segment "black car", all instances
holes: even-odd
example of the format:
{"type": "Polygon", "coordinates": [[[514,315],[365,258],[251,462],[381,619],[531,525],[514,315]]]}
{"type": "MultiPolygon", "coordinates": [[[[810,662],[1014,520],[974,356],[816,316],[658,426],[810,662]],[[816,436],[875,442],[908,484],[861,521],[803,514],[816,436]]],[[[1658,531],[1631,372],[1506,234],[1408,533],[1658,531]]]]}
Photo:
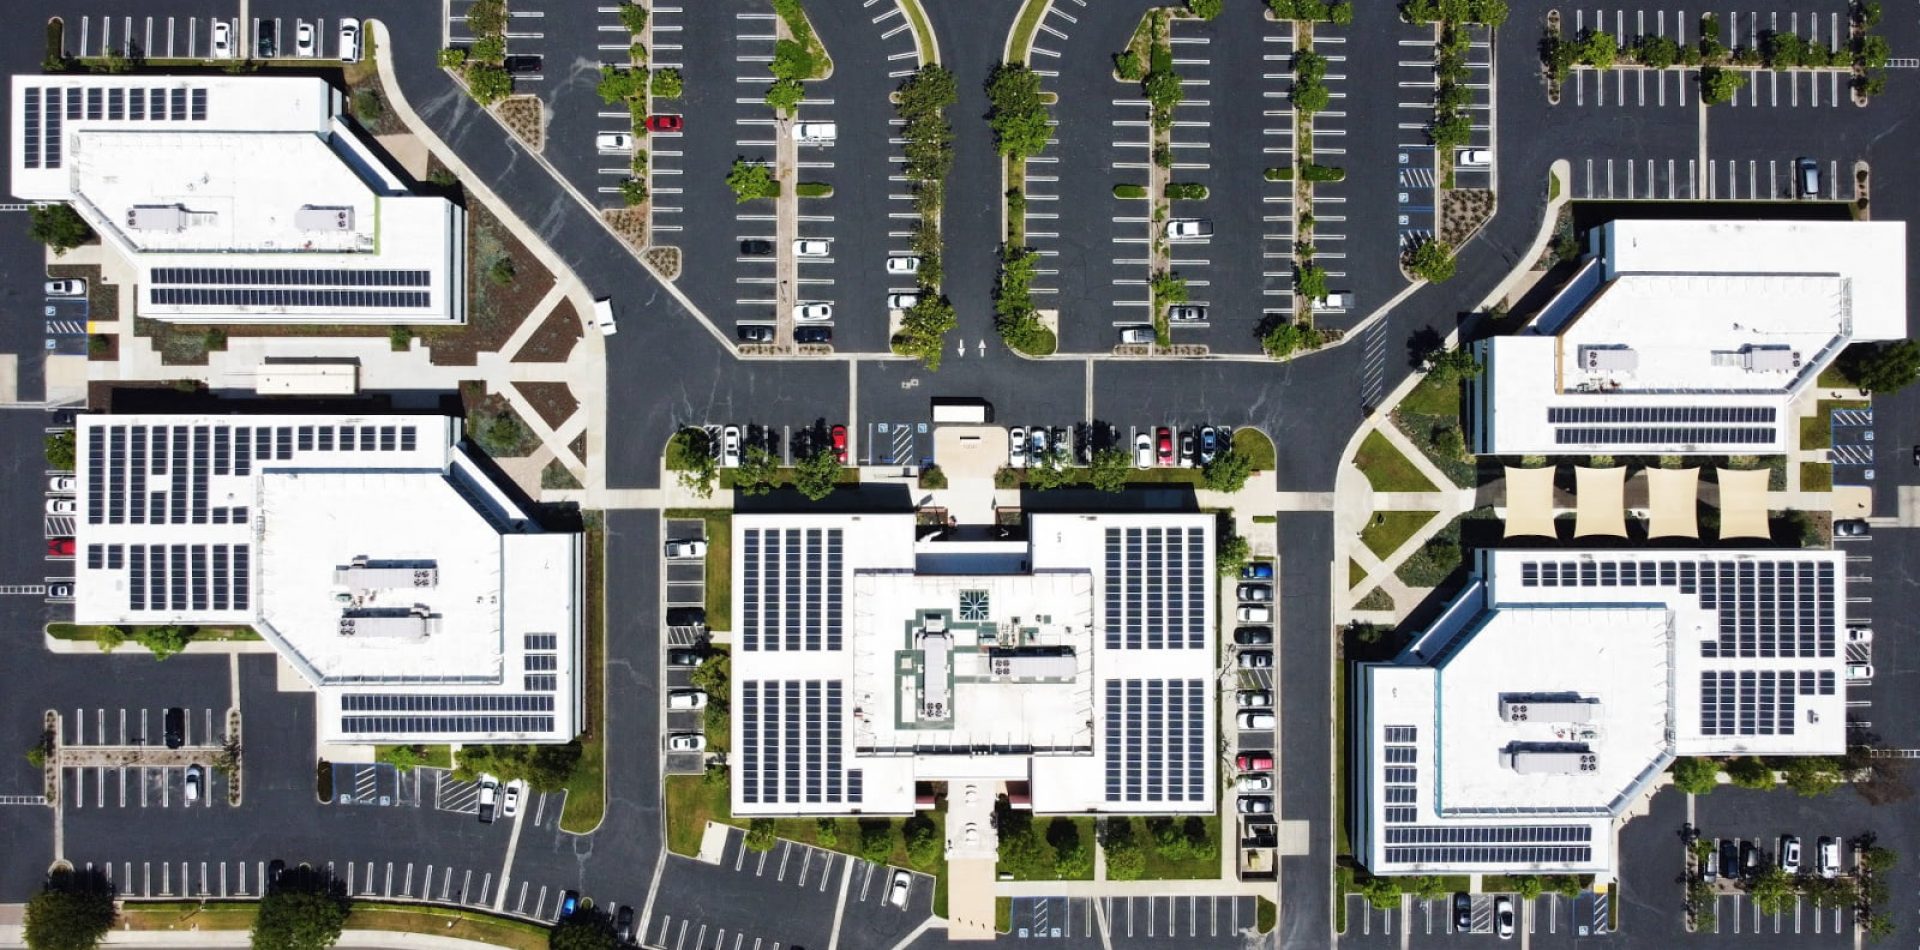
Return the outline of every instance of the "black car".
{"type": "Polygon", "coordinates": [[[742,324],[737,327],[737,335],[740,342],[747,343],[773,343],[775,339],[775,327],[762,324],[742,324]]]}
{"type": "Polygon", "coordinates": [[[795,328],[794,335],[795,343],[806,344],[829,344],[832,340],[832,332],[830,327],[810,326],[795,328]]]}
{"type": "Polygon", "coordinates": [[[741,241],[739,245],[740,254],[750,256],[766,256],[774,253],[773,243],[765,240],[751,239],[741,241]]]}
{"type": "Polygon", "coordinates": [[[619,909],[616,919],[616,935],[618,940],[623,943],[631,943],[634,938],[635,913],[631,905],[624,905],[619,909]]]}
{"type": "Polygon", "coordinates": [[[685,668],[698,667],[705,658],[699,650],[687,648],[674,648],[667,651],[668,666],[685,668]]]}
{"type": "Polygon", "coordinates": [[[262,19],[259,24],[259,32],[257,42],[257,55],[261,58],[272,58],[276,56],[276,39],[274,22],[262,19]]]}
{"type": "Polygon", "coordinates": [[[1237,627],[1234,634],[1234,640],[1236,644],[1244,646],[1255,645],[1270,645],[1273,641],[1272,627],[1260,626],[1237,627]]]}
{"type": "Polygon", "coordinates": [[[1731,840],[1725,840],[1720,844],[1719,855],[1721,877],[1730,880],[1739,878],[1741,866],[1740,846],[1731,840]]]}
{"type": "Polygon", "coordinates": [[[184,708],[178,707],[171,707],[166,710],[164,717],[164,738],[166,747],[170,749],[178,749],[184,745],[186,721],[184,708]]]}
{"type": "Polygon", "coordinates": [[[1472,927],[1472,907],[1471,896],[1465,892],[1456,892],[1453,896],[1454,931],[1461,933],[1469,932],[1472,927]]]}
{"type": "Polygon", "coordinates": [[[275,859],[268,864],[266,886],[270,889],[278,885],[285,873],[286,867],[284,860],[275,859]]]}
{"type": "Polygon", "coordinates": [[[705,612],[703,607],[673,607],[668,609],[666,619],[667,625],[671,627],[704,626],[705,620],[705,612]]]}
{"type": "Polygon", "coordinates": [[[503,67],[509,74],[538,74],[542,72],[543,66],[543,57],[536,55],[511,55],[504,58],[503,67]]]}

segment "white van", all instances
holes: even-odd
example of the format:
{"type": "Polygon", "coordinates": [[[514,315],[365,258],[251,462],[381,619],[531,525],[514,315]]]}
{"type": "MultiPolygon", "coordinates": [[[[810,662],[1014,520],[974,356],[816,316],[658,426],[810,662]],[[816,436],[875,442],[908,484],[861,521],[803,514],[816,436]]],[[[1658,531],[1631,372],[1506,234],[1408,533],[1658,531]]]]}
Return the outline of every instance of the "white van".
{"type": "Polygon", "coordinates": [[[796,123],[793,128],[793,136],[799,145],[831,145],[837,140],[837,125],[832,122],[814,122],[810,123],[796,123]]]}
{"type": "Polygon", "coordinates": [[[594,301],[594,326],[605,336],[611,337],[617,333],[617,325],[614,317],[610,298],[599,298],[594,301]]]}
{"type": "Polygon", "coordinates": [[[966,397],[934,397],[931,401],[931,414],[933,422],[941,424],[987,424],[992,422],[994,417],[992,404],[983,399],[966,397]]]}

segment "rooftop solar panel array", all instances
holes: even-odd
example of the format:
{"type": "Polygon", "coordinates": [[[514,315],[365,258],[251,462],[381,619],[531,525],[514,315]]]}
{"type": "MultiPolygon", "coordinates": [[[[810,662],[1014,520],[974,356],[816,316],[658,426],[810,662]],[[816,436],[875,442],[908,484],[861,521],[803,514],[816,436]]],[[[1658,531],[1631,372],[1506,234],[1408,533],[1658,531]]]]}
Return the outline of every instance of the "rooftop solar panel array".
{"type": "Polygon", "coordinates": [[[250,546],[242,544],[95,545],[102,550],[103,565],[108,569],[117,569],[122,562],[122,547],[126,550],[128,608],[131,612],[174,613],[186,611],[250,611],[250,546]]]}
{"type": "Polygon", "coordinates": [[[1837,679],[1833,671],[1753,670],[1702,670],[1700,674],[1700,720],[1702,735],[1791,735],[1795,732],[1798,696],[1832,696],[1835,692],[1837,679]]]}
{"type": "Polygon", "coordinates": [[[1392,865],[1468,865],[1580,864],[1592,862],[1591,827],[1584,825],[1532,825],[1483,827],[1427,826],[1395,827],[1385,829],[1385,863],[1392,865]]]}
{"type": "Polygon", "coordinates": [[[1206,594],[1213,564],[1206,554],[1205,530],[1198,527],[1110,527],[1105,530],[1105,570],[1102,580],[1105,644],[1108,649],[1201,649],[1205,648],[1206,594]]]}
{"type": "Polygon", "coordinates": [[[1199,679],[1113,679],[1105,681],[1104,712],[1105,801],[1148,804],[1204,801],[1206,797],[1207,734],[1208,720],[1205,709],[1206,681],[1199,679]]]}
{"type": "Polygon", "coordinates": [[[840,651],[843,643],[843,565],[842,530],[835,528],[752,529],[744,530],[739,558],[743,609],[737,634],[742,648],[749,651],[840,651]]]}
{"type": "Polygon", "coordinates": [[[1683,427],[1634,426],[1617,428],[1601,427],[1554,427],[1555,444],[1559,446],[1591,445],[1617,447],[1641,445],[1652,446],[1676,445],[1765,446],[1773,444],[1777,430],[1773,427],[1721,426],[1689,426],[1683,427]]]}
{"type": "Polygon", "coordinates": [[[1388,805],[1385,809],[1385,821],[1390,824],[1410,823],[1417,820],[1417,744],[1418,727],[1411,725],[1389,725],[1384,728],[1384,742],[1381,747],[1383,761],[1391,766],[1385,770],[1384,795],[1388,805]]]}
{"type": "Polygon", "coordinates": [[[745,680],[739,686],[740,707],[734,713],[742,726],[739,779],[743,803],[821,806],[861,804],[862,798],[860,770],[845,770],[843,734],[843,682],[839,680],[745,680]]]}
{"type": "Polygon", "coordinates": [[[108,88],[97,86],[28,86],[23,93],[23,139],[22,158],[25,168],[63,168],[62,124],[64,119],[103,122],[205,121],[207,113],[208,91],[204,88],[128,88],[118,85],[108,88]]]}
{"type": "Polygon", "coordinates": [[[1711,658],[1834,657],[1836,648],[1835,571],[1829,561],[1732,559],[1665,561],[1582,560],[1522,562],[1522,587],[1618,587],[1657,586],[1678,588],[1680,594],[1695,596],[1701,609],[1718,612],[1718,637],[1701,643],[1701,656],[1711,658]]]}

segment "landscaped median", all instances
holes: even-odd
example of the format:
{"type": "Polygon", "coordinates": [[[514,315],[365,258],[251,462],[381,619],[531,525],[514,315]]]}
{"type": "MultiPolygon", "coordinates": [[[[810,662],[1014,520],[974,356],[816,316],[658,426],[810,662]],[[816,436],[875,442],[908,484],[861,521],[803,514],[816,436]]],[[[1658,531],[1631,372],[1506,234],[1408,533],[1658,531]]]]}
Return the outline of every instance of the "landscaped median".
{"type": "Polygon", "coordinates": [[[157,659],[162,660],[184,650],[193,643],[234,642],[257,642],[263,639],[251,626],[150,625],[142,626],[102,625],[79,625],[68,623],[47,624],[44,633],[51,640],[95,643],[102,652],[113,652],[125,644],[132,643],[151,652],[157,659]]]}
{"type": "Polygon", "coordinates": [[[700,519],[704,521],[707,550],[705,561],[705,609],[706,627],[715,630],[731,630],[731,581],[733,572],[731,548],[731,525],[732,511],[728,509],[689,509],[667,509],[663,516],[669,519],[700,519]]]}
{"type": "MultiPolygon", "coordinates": [[[[546,950],[551,938],[551,929],[540,924],[474,911],[419,905],[356,901],[346,916],[343,937],[352,943],[352,930],[421,934],[469,940],[515,950],[546,950]]],[[[145,902],[127,901],[112,922],[115,931],[242,931],[252,929],[259,915],[259,903],[248,901],[183,901],[145,902]]]]}

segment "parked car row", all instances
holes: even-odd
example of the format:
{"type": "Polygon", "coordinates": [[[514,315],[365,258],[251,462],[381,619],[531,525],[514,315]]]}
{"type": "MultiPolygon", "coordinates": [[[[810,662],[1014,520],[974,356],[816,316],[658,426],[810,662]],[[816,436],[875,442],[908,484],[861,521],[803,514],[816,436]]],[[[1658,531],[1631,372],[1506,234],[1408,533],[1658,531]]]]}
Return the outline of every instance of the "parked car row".
{"type": "MultiPolygon", "coordinates": [[[[47,488],[48,496],[45,503],[45,514],[70,517],[77,515],[77,500],[74,496],[77,485],[75,477],[70,475],[54,475],[48,477],[47,488]]],[[[50,535],[47,539],[46,556],[51,559],[71,559],[75,553],[75,542],[72,537],[63,535],[50,535]]],[[[67,596],[72,595],[69,589],[67,596]]]]}
{"type": "MultiPolygon", "coordinates": [[[[1516,930],[1515,904],[1511,896],[1503,894],[1495,897],[1492,923],[1494,931],[1501,940],[1512,939],[1516,930]]],[[[1474,927],[1472,896],[1465,892],[1455,892],[1452,898],[1453,928],[1456,933],[1471,933],[1474,927]]]]}
{"type": "Polygon", "coordinates": [[[478,808],[478,821],[491,824],[496,818],[514,819],[518,816],[528,788],[526,781],[515,779],[503,784],[493,775],[482,773],[480,777],[477,802],[478,808]]]}
{"type": "MultiPolygon", "coordinates": [[[[1271,815],[1274,810],[1273,790],[1275,786],[1273,776],[1274,760],[1270,751],[1251,751],[1238,754],[1235,759],[1235,767],[1238,774],[1234,787],[1239,794],[1236,810],[1243,815],[1271,815]]],[[[1267,711],[1266,716],[1271,719],[1272,713],[1267,711]]],[[[1250,713],[1242,712],[1242,718],[1250,713]]]]}
{"type": "MultiPolygon", "coordinates": [[[[1804,866],[1801,837],[1786,833],[1777,839],[1777,849],[1769,856],[1763,842],[1753,839],[1717,839],[1710,858],[1700,862],[1699,875],[1704,882],[1711,883],[1723,878],[1732,881],[1753,877],[1767,867],[1776,865],[1788,875],[1800,875],[1804,866]]],[[[1819,836],[1814,847],[1812,873],[1827,879],[1837,878],[1843,869],[1841,839],[1833,836],[1819,836]]]]}
{"type": "Polygon", "coordinates": [[[1224,426],[1203,425],[1177,428],[1162,426],[1141,430],[1136,434],[1134,444],[1135,465],[1140,468],[1163,467],[1189,468],[1209,465],[1221,454],[1229,450],[1232,443],[1232,429],[1224,426]]]}
{"type": "Polygon", "coordinates": [[[1073,438],[1068,427],[1035,425],[1030,427],[1014,426],[1008,430],[1009,444],[1009,467],[1019,469],[1041,464],[1050,459],[1057,465],[1072,465],[1074,457],[1073,438]]]}

